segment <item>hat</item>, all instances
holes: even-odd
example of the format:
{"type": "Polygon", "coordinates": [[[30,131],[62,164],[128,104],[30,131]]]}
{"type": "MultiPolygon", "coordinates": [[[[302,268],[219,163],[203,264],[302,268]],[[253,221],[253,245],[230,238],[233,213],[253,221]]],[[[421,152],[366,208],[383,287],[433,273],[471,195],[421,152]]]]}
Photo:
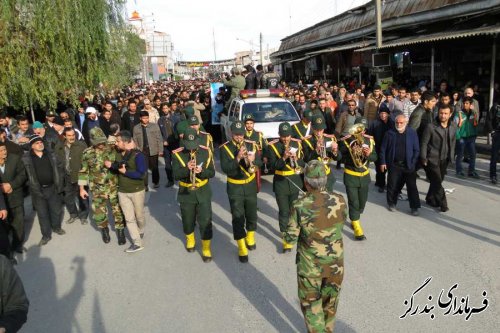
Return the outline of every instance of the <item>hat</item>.
{"type": "Polygon", "coordinates": [[[310,122],[313,116],[313,111],[309,109],[306,109],[303,114],[303,117],[309,120],[310,122]]]}
{"type": "Polygon", "coordinates": [[[29,140],[30,148],[35,142],[42,141],[43,143],[43,138],[41,136],[37,135],[31,135],[29,139],[31,140],[29,140]]]}
{"type": "Polygon", "coordinates": [[[36,120],[33,124],[32,128],[34,129],[38,129],[43,128],[43,124],[41,122],[37,121],[36,120]]]}
{"type": "Polygon", "coordinates": [[[56,116],[54,119],[53,124],[56,124],[60,126],[64,126],[64,121],[60,116],[56,116]]]}
{"type": "Polygon", "coordinates": [[[306,164],[304,172],[305,177],[310,178],[318,178],[327,177],[325,165],[320,161],[318,160],[313,160],[306,164]]]}
{"type": "Polygon", "coordinates": [[[184,131],[184,135],[182,140],[183,144],[184,147],[189,150],[193,150],[197,149],[199,145],[198,136],[196,130],[192,128],[188,128],[184,131]]]}
{"type": "Polygon", "coordinates": [[[284,122],[279,125],[279,135],[283,137],[288,136],[290,136],[292,133],[291,127],[290,123],[286,122],[284,122]]]}
{"type": "Polygon", "coordinates": [[[326,126],[325,121],[322,115],[314,115],[312,119],[312,126],[313,130],[322,130],[326,129],[326,126]]]}
{"type": "Polygon", "coordinates": [[[355,124],[362,124],[366,126],[367,125],[367,121],[366,118],[362,117],[357,117],[354,123],[355,124]]]}
{"type": "Polygon", "coordinates": [[[231,124],[231,130],[232,134],[237,135],[242,135],[245,133],[245,129],[242,121],[236,121],[231,124]]]}
{"type": "Polygon", "coordinates": [[[107,139],[104,133],[101,128],[97,127],[95,127],[90,130],[90,142],[92,146],[95,146],[107,142],[107,139]]]}
{"type": "Polygon", "coordinates": [[[85,113],[90,113],[97,114],[97,110],[93,107],[89,106],[91,107],[87,107],[85,111],[85,113]]]}
{"type": "Polygon", "coordinates": [[[186,107],[184,111],[186,116],[186,117],[190,117],[190,116],[194,115],[195,111],[193,107],[190,105],[186,107]]]}
{"type": "Polygon", "coordinates": [[[255,120],[252,114],[250,113],[248,114],[247,114],[243,117],[245,124],[248,120],[249,121],[255,122],[255,120]]]}
{"type": "Polygon", "coordinates": [[[149,112],[147,111],[140,111],[139,115],[141,116],[139,117],[149,117],[149,112]]]}
{"type": "Polygon", "coordinates": [[[199,120],[197,116],[193,115],[194,116],[189,117],[188,121],[188,125],[199,125],[199,120]]]}
{"type": "Polygon", "coordinates": [[[379,110],[379,114],[383,112],[390,114],[391,113],[387,105],[387,104],[384,103],[380,105],[379,110]]]}
{"type": "Polygon", "coordinates": [[[56,114],[55,110],[48,110],[46,113],[46,117],[53,117],[57,116],[57,112],[56,114]]]}

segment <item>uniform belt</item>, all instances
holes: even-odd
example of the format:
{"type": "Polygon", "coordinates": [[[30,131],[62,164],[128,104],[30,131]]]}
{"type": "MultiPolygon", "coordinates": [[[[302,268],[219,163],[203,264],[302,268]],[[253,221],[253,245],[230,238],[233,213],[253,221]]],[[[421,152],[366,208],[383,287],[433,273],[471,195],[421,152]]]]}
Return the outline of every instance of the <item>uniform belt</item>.
{"type": "Polygon", "coordinates": [[[228,177],[227,176],[227,180],[229,183],[236,184],[245,184],[249,183],[255,178],[255,174],[252,174],[251,176],[245,179],[235,179],[228,177]]]}
{"type": "MultiPolygon", "coordinates": [[[[208,179],[205,179],[195,183],[196,187],[198,188],[202,187],[208,183],[208,179]]],[[[192,183],[188,183],[180,181],[179,180],[179,185],[185,187],[191,187],[192,185],[192,183]]]]}
{"type": "Polygon", "coordinates": [[[363,172],[358,172],[348,169],[344,169],[344,172],[347,174],[360,177],[364,176],[369,174],[369,170],[367,170],[363,172]]]}
{"type": "Polygon", "coordinates": [[[326,175],[329,175],[331,171],[329,166],[325,166],[326,171],[326,175]]]}
{"type": "Polygon", "coordinates": [[[291,176],[295,174],[295,171],[291,170],[286,171],[276,170],[275,169],[275,173],[276,175],[285,176],[291,176]]]}

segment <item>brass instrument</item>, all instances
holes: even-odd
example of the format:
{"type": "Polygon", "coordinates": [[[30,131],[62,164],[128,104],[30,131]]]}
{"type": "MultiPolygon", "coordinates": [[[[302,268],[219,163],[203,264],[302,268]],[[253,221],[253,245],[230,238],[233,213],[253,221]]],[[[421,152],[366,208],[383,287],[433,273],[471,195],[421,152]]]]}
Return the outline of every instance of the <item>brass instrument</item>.
{"type": "Polygon", "coordinates": [[[251,174],[257,173],[256,172],[257,170],[255,164],[254,166],[253,162],[249,161],[248,156],[248,152],[243,140],[243,142],[237,144],[237,149],[238,147],[239,151],[243,151],[243,155],[245,163],[246,164],[248,168],[247,171],[251,174]]]}
{"type": "Polygon", "coordinates": [[[191,185],[189,188],[189,190],[197,190],[198,188],[196,184],[196,155],[196,151],[191,151],[190,154],[190,163],[193,163],[195,166],[194,168],[190,170],[190,177],[191,185]]]}
{"type": "Polygon", "coordinates": [[[330,158],[327,155],[327,153],[326,144],[324,140],[324,136],[323,135],[317,139],[317,147],[316,149],[324,165],[326,165],[330,162],[330,158]]]}
{"type": "MultiPolygon", "coordinates": [[[[296,155],[294,156],[290,156],[290,167],[293,168],[294,172],[294,173],[298,175],[303,173],[303,169],[297,162],[297,157],[296,155]]],[[[289,153],[290,151],[290,146],[288,141],[285,145],[285,151],[289,153]]]]}
{"type": "Polygon", "coordinates": [[[349,151],[354,164],[356,168],[361,168],[365,167],[367,163],[367,159],[363,152],[363,146],[365,145],[363,135],[365,128],[364,124],[359,123],[354,125],[349,128],[349,134],[355,138],[351,141],[349,145],[349,151]]]}

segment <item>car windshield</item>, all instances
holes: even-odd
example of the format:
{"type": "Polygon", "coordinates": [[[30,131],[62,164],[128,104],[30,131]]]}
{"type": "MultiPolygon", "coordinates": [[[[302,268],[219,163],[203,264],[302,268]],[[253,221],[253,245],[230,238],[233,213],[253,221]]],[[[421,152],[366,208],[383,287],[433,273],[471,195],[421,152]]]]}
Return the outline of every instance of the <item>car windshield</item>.
{"type": "Polygon", "coordinates": [[[286,102],[269,102],[265,103],[249,103],[243,104],[243,109],[242,120],[248,114],[252,114],[256,122],[283,122],[298,121],[300,120],[295,110],[291,104],[286,102]]]}

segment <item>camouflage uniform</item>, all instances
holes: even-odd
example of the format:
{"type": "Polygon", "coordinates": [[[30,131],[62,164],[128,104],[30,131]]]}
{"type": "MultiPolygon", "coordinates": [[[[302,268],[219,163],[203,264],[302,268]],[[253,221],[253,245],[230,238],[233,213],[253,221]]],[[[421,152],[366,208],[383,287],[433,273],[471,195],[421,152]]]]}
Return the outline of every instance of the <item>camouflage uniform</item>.
{"type": "MultiPolygon", "coordinates": [[[[303,197],[294,202],[287,228],[284,234],[285,241],[292,244],[298,241],[297,255],[296,260],[297,266],[298,294],[306,324],[308,332],[334,332],[335,318],[344,271],[342,230],[346,217],[346,203],[342,195],[322,190],[311,190],[303,197]]],[[[305,175],[309,178],[315,178],[315,174],[321,177],[326,177],[325,171],[320,162],[314,162],[315,166],[306,167],[305,175]]]]}
{"type": "Polygon", "coordinates": [[[89,186],[92,196],[92,200],[91,207],[94,220],[98,228],[103,229],[108,227],[107,200],[109,200],[111,206],[115,224],[115,229],[119,230],[124,228],[124,222],[123,215],[118,200],[118,177],[105,167],[104,162],[107,160],[113,162],[116,158],[116,152],[113,146],[106,144],[102,150],[97,149],[94,145],[83,152],[81,168],[79,172],[78,185],[83,186],[89,186]]]}

